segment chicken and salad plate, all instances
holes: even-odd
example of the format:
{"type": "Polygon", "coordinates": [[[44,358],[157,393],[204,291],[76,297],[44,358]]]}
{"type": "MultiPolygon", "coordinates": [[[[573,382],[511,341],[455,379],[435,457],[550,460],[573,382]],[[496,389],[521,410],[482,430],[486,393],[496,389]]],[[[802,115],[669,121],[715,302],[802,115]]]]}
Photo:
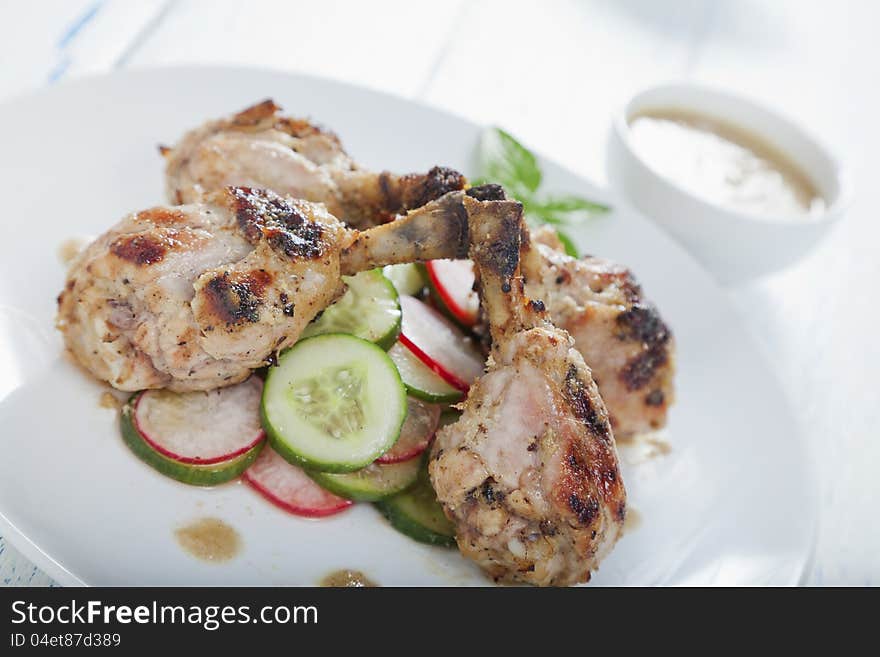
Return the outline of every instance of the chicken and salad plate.
{"type": "MultiPolygon", "coordinates": [[[[778,520],[773,530],[756,504],[772,489],[784,499],[808,496],[808,470],[793,444],[785,403],[718,290],[695,265],[655,229],[596,190],[537,158],[502,129],[485,129],[394,99],[326,82],[265,73],[211,70],[128,74],[67,88],[62,107],[93,135],[102,120],[89,114],[88,101],[103,95],[130,116],[124,145],[105,137],[91,175],[103,172],[107,182],[92,188],[128,210],[101,217],[76,191],[65,203],[67,218],[51,231],[65,238],[92,231],[80,248],[67,248],[56,284],[55,335],[37,334],[63,356],[42,355],[42,375],[13,381],[0,408],[6,426],[33,434],[21,463],[4,469],[0,509],[6,525],[70,583],[338,583],[337,570],[349,584],[503,584],[656,583],[692,577],[796,580],[807,554],[810,518],[778,520]],[[139,102],[144,86],[168,101],[194,80],[223,105],[199,116],[207,96],[179,116],[165,103],[139,102]],[[76,408],[89,390],[104,400],[65,418],[22,414],[53,388],[58,409],[76,408]],[[52,433],[58,420],[89,440],[74,446],[52,433]],[[790,469],[781,488],[763,479],[785,458],[790,469]],[[768,551],[750,561],[741,556],[769,538],[768,551]],[[353,159],[367,141],[370,166],[353,159]],[[261,82],[262,94],[234,103],[261,82]],[[153,152],[133,154],[152,135],[153,152]],[[113,184],[133,176],[139,189],[113,184]],[[58,498],[60,481],[77,490],[58,498]],[[26,473],[30,490],[15,488],[26,473]]],[[[44,299],[35,312],[16,302],[17,290],[5,299],[11,346],[29,330],[18,317],[46,316],[44,299]]],[[[22,210],[32,216],[43,208],[33,197],[22,210]]]]}

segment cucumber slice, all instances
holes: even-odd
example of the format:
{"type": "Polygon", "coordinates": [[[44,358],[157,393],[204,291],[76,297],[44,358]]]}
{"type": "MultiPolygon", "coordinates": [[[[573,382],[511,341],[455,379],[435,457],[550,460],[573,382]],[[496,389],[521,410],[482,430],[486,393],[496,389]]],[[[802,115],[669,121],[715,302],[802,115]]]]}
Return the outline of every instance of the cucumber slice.
{"type": "Polygon", "coordinates": [[[401,312],[398,294],[394,285],[377,269],[342,278],[349,287],[340,299],[324,310],[322,314],[307,326],[302,334],[302,338],[331,333],[347,333],[375,343],[387,350],[396,340],[401,326],[401,312]]]}
{"type": "Polygon", "coordinates": [[[421,400],[433,403],[453,403],[459,401],[465,395],[462,391],[455,388],[446,382],[419,359],[408,349],[398,342],[389,349],[388,354],[396,366],[409,394],[421,400]]]}
{"type": "Polygon", "coordinates": [[[415,484],[403,492],[377,502],[375,506],[388,520],[394,528],[418,542],[447,547],[455,547],[455,528],[445,515],[428,478],[426,460],[422,459],[420,465],[420,472],[415,484]]]}
{"type": "Polygon", "coordinates": [[[347,334],[326,334],[299,341],[281,356],[277,366],[270,369],[264,387],[261,407],[263,422],[273,448],[289,462],[314,470],[329,472],[348,472],[364,468],[389,449],[397,441],[406,413],[407,405],[406,390],[394,364],[380,346],[347,334]]]}
{"type": "Polygon", "coordinates": [[[420,459],[412,459],[404,462],[389,464],[374,463],[358,471],[338,474],[334,473],[307,471],[309,475],[323,488],[337,495],[352,500],[370,502],[377,501],[405,490],[417,480],[421,466],[420,459]]]}
{"type": "Polygon", "coordinates": [[[230,481],[240,476],[255,460],[265,444],[265,440],[260,441],[244,453],[226,461],[203,464],[184,463],[165,456],[149,445],[138,431],[134,421],[135,403],[141,392],[131,397],[122,410],[120,420],[121,433],[124,441],[138,458],[162,474],[186,484],[201,486],[212,486],[230,481]]]}
{"type": "Polygon", "coordinates": [[[409,295],[418,296],[423,290],[427,282],[421,266],[413,263],[404,264],[388,265],[383,268],[383,273],[392,283],[400,295],[409,295]]]}

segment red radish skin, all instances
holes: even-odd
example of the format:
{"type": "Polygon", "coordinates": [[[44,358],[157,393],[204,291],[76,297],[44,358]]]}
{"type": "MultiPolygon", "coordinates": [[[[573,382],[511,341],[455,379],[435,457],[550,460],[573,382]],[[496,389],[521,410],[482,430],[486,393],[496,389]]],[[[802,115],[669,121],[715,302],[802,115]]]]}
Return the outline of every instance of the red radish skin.
{"type": "Polygon", "coordinates": [[[389,349],[388,354],[397,367],[404,383],[410,388],[410,395],[430,403],[442,403],[449,404],[459,402],[464,397],[464,393],[447,382],[435,372],[402,343],[399,341],[389,349]]]}
{"type": "Polygon", "coordinates": [[[483,373],[484,359],[456,325],[426,304],[412,297],[401,296],[400,301],[403,313],[401,330],[399,341],[414,355],[451,386],[466,393],[471,383],[483,373]]]}
{"type": "MultiPolygon", "coordinates": [[[[254,439],[250,442],[233,451],[209,458],[189,457],[178,454],[168,449],[155,440],[139,422],[138,409],[144,397],[150,390],[139,394],[134,404],[132,418],[135,429],[147,444],[156,451],[166,457],[180,463],[194,465],[210,465],[231,460],[249,451],[266,438],[265,431],[261,429],[256,433],[254,439]]],[[[262,390],[262,381],[257,377],[252,377],[246,385],[258,385],[262,390]]],[[[254,417],[259,419],[259,405],[254,407],[254,417]]],[[[259,404],[259,396],[256,403],[259,404]]]]}
{"type": "Polygon", "coordinates": [[[294,515],[313,518],[327,517],[341,512],[352,506],[354,502],[337,496],[323,489],[301,469],[287,462],[267,444],[255,462],[243,473],[242,478],[260,494],[269,501],[280,508],[294,515]]]}
{"type": "Polygon", "coordinates": [[[479,298],[472,288],[475,280],[472,263],[468,260],[453,261],[449,260],[428,261],[425,267],[431,284],[443,303],[456,319],[464,325],[470,327],[474,326],[477,322],[479,310],[479,298]],[[464,297],[459,293],[465,291],[464,297]]]}
{"type": "Polygon", "coordinates": [[[464,393],[468,392],[470,386],[466,383],[451,373],[446,370],[429,356],[402,333],[398,337],[400,343],[404,346],[435,373],[450,385],[464,393]]]}
{"type": "Polygon", "coordinates": [[[408,398],[408,413],[397,442],[391,449],[375,461],[380,464],[393,464],[410,460],[419,456],[423,453],[433,438],[439,423],[441,412],[440,406],[408,398]]]}
{"type": "Polygon", "coordinates": [[[384,465],[400,463],[414,459],[422,455],[427,448],[434,436],[433,432],[423,443],[416,446],[409,447],[405,450],[397,450],[396,446],[377,459],[376,463],[384,465]]]}

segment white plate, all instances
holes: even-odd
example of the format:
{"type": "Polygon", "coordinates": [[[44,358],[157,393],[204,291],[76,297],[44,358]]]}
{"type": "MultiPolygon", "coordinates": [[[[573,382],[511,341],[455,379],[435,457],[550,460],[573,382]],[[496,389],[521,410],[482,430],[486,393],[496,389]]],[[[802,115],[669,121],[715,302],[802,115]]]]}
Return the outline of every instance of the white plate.
{"type": "MultiPolygon", "coordinates": [[[[62,584],[145,584],[314,584],[331,569],[358,568],[383,585],[484,584],[485,580],[456,552],[418,545],[392,530],[368,504],[328,520],[305,520],[284,514],[238,482],[209,490],[187,487],[159,475],[132,456],[118,436],[114,412],[98,406],[103,388],[61,357],[61,342],[53,327],[55,300],[65,276],[56,251],[66,238],[99,233],[129,211],[163,203],[162,163],[155,146],[170,142],[201,122],[271,95],[291,113],[311,116],[338,131],[350,153],[366,166],[402,171],[423,170],[438,162],[469,172],[479,126],[407,101],[337,83],[265,71],[212,68],[127,72],[55,88],[0,107],[0,168],[4,187],[0,278],[0,533],[62,584]],[[173,529],[203,516],[220,516],[244,536],[243,553],[228,563],[198,562],[179,548],[173,529]]],[[[810,554],[815,523],[815,483],[807,455],[776,379],[745,332],[722,291],[695,262],[657,228],[600,189],[545,161],[546,188],[608,199],[617,209],[611,216],[589,223],[576,236],[583,248],[630,264],[676,333],[679,350],[678,397],[665,438],[673,447],[668,455],[638,462],[633,450],[623,450],[624,472],[631,507],[641,518],[641,524],[622,539],[593,580],[603,584],[796,584],[810,554]]]]}

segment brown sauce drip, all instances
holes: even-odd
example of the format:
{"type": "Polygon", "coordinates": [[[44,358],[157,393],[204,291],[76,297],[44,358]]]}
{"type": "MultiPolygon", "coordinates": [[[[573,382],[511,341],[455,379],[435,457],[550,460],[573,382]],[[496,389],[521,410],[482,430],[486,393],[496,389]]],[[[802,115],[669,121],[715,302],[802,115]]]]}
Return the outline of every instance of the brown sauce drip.
{"type": "Polygon", "coordinates": [[[240,552],[242,541],[237,531],[222,520],[215,518],[204,518],[196,521],[175,531],[175,537],[182,548],[191,555],[201,560],[213,562],[224,562],[230,560],[240,552]]]}
{"type": "Polygon", "coordinates": [[[57,252],[60,262],[65,266],[69,266],[73,261],[82,251],[88,243],[88,240],[84,238],[70,238],[61,243],[57,252]]]}
{"type": "Polygon", "coordinates": [[[624,534],[627,534],[639,528],[642,523],[642,517],[639,511],[631,507],[628,507],[626,513],[623,529],[624,534]]]}
{"type": "Polygon", "coordinates": [[[117,410],[122,406],[122,402],[110,392],[104,391],[99,398],[99,406],[106,409],[117,410]]]}
{"type": "Polygon", "coordinates": [[[616,437],[616,442],[621,460],[631,465],[635,465],[666,456],[672,452],[672,446],[666,439],[666,432],[661,430],[654,432],[650,432],[627,437],[616,437]]]}
{"type": "Polygon", "coordinates": [[[320,586],[325,587],[377,587],[378,585],[367,577],[363,572],[346,569],[342,569],[330,573],[320,580],[320,586]]]}

